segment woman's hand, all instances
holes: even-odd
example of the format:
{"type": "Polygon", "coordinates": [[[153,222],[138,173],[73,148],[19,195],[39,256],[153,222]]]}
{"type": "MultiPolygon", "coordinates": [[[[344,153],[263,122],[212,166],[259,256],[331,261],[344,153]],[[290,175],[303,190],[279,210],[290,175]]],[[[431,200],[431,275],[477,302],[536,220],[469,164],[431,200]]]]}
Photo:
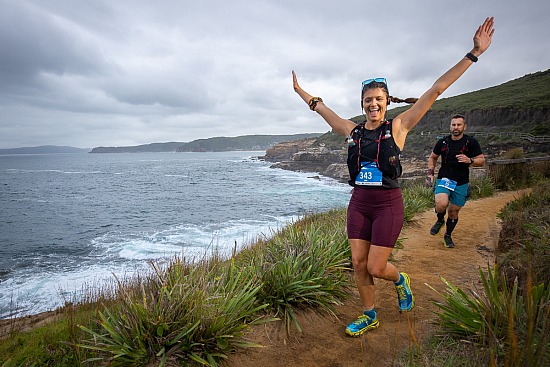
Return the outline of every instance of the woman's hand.
{"type": "Polygon", "coordinates": [[[298,83],[296,75],[293,69],[292,71],[293,81],[293,85],[295,92],[299,93],[298,92],[301,88],[298,83]]]}
{"type": "Polygon", "coordinates": [[[473,55],[477,57],[487,50],[491,43],[494,32],[494,27],[493,29],[494,22],[494,18],[489,16],[484,22],[477,30],[475,34],[473,39],[474,43],[474,46],[471,52],[473,55]]]}
{"type": "Polygon", "coordinates": [[[303,99],[306,104],[311,100],[312,96],[301,88],[298,83],[296,75],[294,71],[295,70],[292,70],[293,82],[293,87],[296,93],[303,99]]]}

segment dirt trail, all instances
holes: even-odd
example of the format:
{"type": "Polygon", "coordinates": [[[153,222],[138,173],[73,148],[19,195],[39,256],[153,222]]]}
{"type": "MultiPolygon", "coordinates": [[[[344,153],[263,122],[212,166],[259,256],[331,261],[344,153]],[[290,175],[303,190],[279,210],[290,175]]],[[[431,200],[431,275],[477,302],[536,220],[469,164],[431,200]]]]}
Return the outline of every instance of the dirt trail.
{"type": "Polygon", "coordinates": [[[520,196],[521,192],[503,192],[489,198],[469,202],[460,212],[458,225],[452,235],[457,246],[453,249],[447,249],[442,245],[443,230],[436,236],[429,236],[429,230],[435,220],[434,212],[430,210],[416,217],[416,223],[403,230],[404,248],[394,253],[398,269],[407,272],[411,278],[411,284],[415,297],[415,308],[412,312],[399,314],[395,289],[390,282],[376,281],[376,307],[381,326],[359,338],[348,337],[344,332],[345,326],[360,313],[361,308],[357,293],[344,305],[337,308],[338,319],[311,314],[300,315],[299,322],[303,330],[301,334],[295,330],[286,342],[281,324],[270,324],[255,329],[249,337],[265,347],[260,349],[251,349],[231,356],[228,361],[231,367],[283,366],[316,367],[339,367],[392,366],[401,351],[408,348],[411,333],[417,339],[425,338],[430,332],[435,307],[430,301],[441,298],[425,284],[429,284],[442,292],[445,288],[440,280],[440,276],[463,288],[470,288],[479,282],[479,267],[486,269],[488,262],[492,265],[501,225],[495,216],[506,203],[520,196]]]}

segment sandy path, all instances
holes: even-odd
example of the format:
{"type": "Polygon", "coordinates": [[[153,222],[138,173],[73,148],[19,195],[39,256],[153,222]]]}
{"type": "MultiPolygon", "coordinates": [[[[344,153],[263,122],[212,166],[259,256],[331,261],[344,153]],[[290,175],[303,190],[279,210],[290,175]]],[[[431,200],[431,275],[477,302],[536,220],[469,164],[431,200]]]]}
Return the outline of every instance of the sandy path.
{"type": "Polygon", "coordinates": [[[318,367],[392,366],[399,353],[408,347],[411,333],[417,339],[423,339],[430,331],[430,321],[436,308],[430,301],[440,297],[425,284],[442,291],[445,287],[440,280],[439,275],[463,288],[475,286],[479,281],[479,267],[486,269],[488,263],[492,265],[501,225],[495,216],[505,204],[519,196],[521,192],[504,192],[488,198],[470,202],[461,210],[458,224],[452,236],[457,246],[453,249],[447,249],[442,244],[443,229],[437,236],[429,236],[429,230],[435,220],[435,215],[432,210],[416,216],[416,223],[403,230],[402,237],[406,238],[403,248],[395,253],[398,269],[410,275],[412,288],[415,295],[416,306],[412,312],[400,314],[398,310],[395,290],[390,282],[380,281],[376,283],[377,297],[376,306],[381,326],[358,339],[345,336],[344,327],[360,313],[361,308],[357,294],[345,304],[337,309],[338,319],[313,314],[301,315],[299,321],[303,329],[301,335],[295,331],[287,341],[280,324],[271,324],[255,329],[249,338],[262,344],[265,348],[248,350],[231,356],[228,362],[233,367],[281,366],[318,367]]]}

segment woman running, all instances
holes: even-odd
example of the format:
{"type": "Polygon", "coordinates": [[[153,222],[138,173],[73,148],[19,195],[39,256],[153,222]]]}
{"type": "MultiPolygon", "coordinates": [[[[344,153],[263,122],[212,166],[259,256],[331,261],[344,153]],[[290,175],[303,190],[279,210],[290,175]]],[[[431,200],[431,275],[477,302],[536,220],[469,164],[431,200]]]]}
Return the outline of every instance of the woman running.
{"type": "Polygon", "coordinates": [[[411,311],[414,306],[414,297],[411,290],[409,277],[405,272],[400,272],[388,260],[403,226],[404,212],[403,200],[397,179],[401,174],[400,154],[403,150],[408,132],[416,125],[440,95],[466,71],[491,44],[494,20],[490,16],[476,31],[473,40],[473,48],[455,65],[440,77],[414,104],[411,108],[391,120],[386,120],[385,116],[389,102],[413,102],[390,96],[386,78],[366,79],[362,84],[361,102],[366,122],[357,125],[350,120],[342,118],[325,105],[322,99],[311,95],[301,88],[293,71],[293,84],[295,92],[337,132],[348,140],[348,166],[350,173],[350,184],[354,187],[347,211],[347,228],[348,238],[351,249],[354,274],[364,312],[346,327],[346,333],[354,337],[379,326],[375,305],[374,277],[394,282],[398,297],[398,304],[401,311],[411,311]]]}

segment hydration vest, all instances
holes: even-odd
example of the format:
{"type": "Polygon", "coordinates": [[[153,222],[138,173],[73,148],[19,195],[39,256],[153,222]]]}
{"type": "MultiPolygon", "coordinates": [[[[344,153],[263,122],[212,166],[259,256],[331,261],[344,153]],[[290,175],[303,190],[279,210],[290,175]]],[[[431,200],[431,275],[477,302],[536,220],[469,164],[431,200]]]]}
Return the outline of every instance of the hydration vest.
{"type": "Polygon", "coordinates": [[[358,124],[352,131],[348,140],[348,151],[347,164],[350,176],[349,184],[355,187],[355,180],[361,169],[362,164],[366,162],[375,162],[378,169],[382,172],[384,180],[383,187],[400,187],[396,179],[402,175],[402,167],[400,161],[400,155],[401,151],[394,141],[392,134],[392,120],[388,120],[375,130],[371,131],[365,129],[365,122],[358,124]],[[375,156],[368,157],[364,153],[371,144],[376,144],[376,152],[375,156]],[[372,135],[374,139],[368,139],[365,135],[372,135]]]}
{"type": "MultiPolygon", "coordinates": [[[[442,164],[446,164],[447,162],[451,137],[451,135],[448,135],[443,138],[442,144],[441,151],[442,164]]],[[[460,150],[460,154],[465,154],[463,155],[470,156],[466,153],[469,153],[470,149],[470,143],[471,145],[470,139],[468,135],[464,134],[465,142],[463,146],[460,150]]]]}

